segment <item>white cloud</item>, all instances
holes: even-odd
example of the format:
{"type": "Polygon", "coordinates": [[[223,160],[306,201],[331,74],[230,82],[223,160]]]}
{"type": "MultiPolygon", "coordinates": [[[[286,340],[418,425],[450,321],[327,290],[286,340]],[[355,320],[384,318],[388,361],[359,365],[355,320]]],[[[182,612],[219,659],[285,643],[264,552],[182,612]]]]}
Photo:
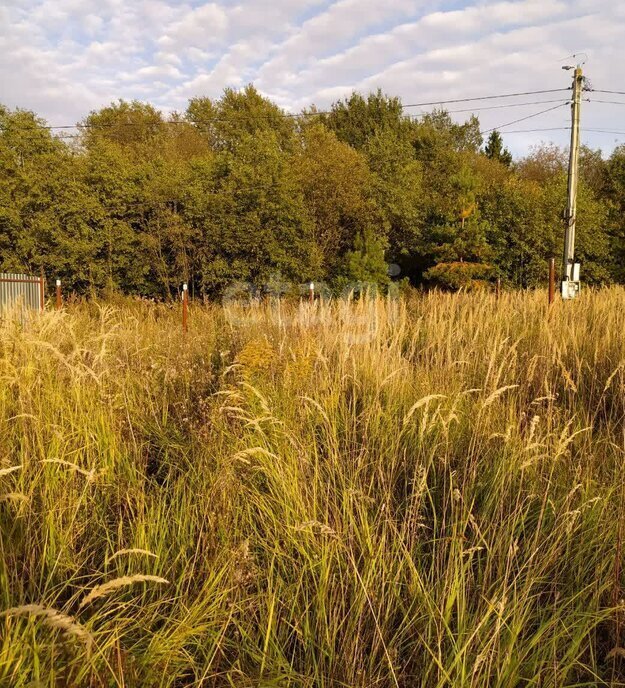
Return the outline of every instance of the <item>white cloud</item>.
{"type": "Polygon", "coordinates": [[[213,47],[222,43],[228,26],[228,16],[226,10],[214,3],[209,3],[192,10],[168,27],[165,34],[157,39],[157,43],[170,50],[175,49],[184,49],[189,47],[200,48],[213,47]]]}
{"type": "MultiPolygon", "coordinates": [[[[148,100],[165,109],[183,109],[192,95],[219,96],[225,86],[240,87],[251,82],[285,108],[295,110],[313,103],[323,107],[352,91],[380,88],[409,102],[444,100],[484,94],[567,86],[571,76],[560,71],[560,59],[574,52],[588,52],[586,69],[596,88],[624,90],[619,66],[625,61],[625,6],[612,0],[465,0],[354,0],[182,0],[23,0],[0,7],[0,100],[10,106],[29,107],[54,123],[72,122],[119,97],[148,100]]],[[[589,128],[620,128],[621,108],[585,103],[582,122],[589,128]]],[[[485,128],[531,113],[531,105],[513,109],[479,111],[485,128]]],[[[546,127],[566,124],[567,113],[563,110],[532,119],[518,128],[546,127]]],[[[517,150],[542,133],[512,134],[507,141],[517,150]]],[[[614,136],[595,137],[588,131],[588,142],[609,146],[614,136]]]]}

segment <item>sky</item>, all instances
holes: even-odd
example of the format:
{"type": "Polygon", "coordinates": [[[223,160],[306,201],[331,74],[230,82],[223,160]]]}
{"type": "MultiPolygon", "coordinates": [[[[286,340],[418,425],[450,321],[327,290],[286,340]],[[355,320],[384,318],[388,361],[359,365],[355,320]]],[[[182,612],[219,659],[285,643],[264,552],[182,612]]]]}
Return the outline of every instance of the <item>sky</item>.
{"type": "MultiPolygon", "coordinates": [[[[366,93],[379,88],[409,104],[568,87],[572,74],[561,67],[581,61],[595,93],[585,92],[582,110],[582,142],[608,153],[616,144],[625,143],[625,95],[599,94],[596,90],[625,91],[625,1],[609,0],[222,0],[216,2],[161,0],[0,0],[0,104],[33,110],[53,125],[74,124],[91,111],[119,99],[148,101],[167,112],[184,110],[189,98],[199,96],[219,97],[225,87],[239,89],[252,82],[259,91],[292,113],[314,103],[322,109],[355,90],[366,93]],[[600,100],[621,101],[622,105],[596,102],[600,100]]],[[[485,129],[499,127],[509,148],[519,156],[541,141],[567,145],[570,110],[564,103],[569,94],[565,92],[445,106],[450,110],[474,109],[485,129]],[[516,124],[501,126],[559,104],[563,106],[516,124]],[[518,130],[555,127],[563,130],[532,132],[518,130]],[[516,106],[479,109],[508,103],[516,106]]],[[[415,106],[404,111],[415,116],[432,108],[415,106]]],[[[471,112],[454,112],[454,118],[462,122],[471,112]]]]}

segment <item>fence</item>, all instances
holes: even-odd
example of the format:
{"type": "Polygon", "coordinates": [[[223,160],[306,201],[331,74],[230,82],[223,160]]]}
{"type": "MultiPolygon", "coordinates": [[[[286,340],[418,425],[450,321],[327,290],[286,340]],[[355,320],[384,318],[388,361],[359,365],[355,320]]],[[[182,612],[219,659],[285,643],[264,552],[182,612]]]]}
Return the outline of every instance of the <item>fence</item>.
{"type": "Polygon", "coordinates": [[[43,310],[44,304],[44,277],[34,277],[26,274],[6,273],[0,273],[0,309],[4,309],[19,304],[26,308],[37,310],[43,310]]]}

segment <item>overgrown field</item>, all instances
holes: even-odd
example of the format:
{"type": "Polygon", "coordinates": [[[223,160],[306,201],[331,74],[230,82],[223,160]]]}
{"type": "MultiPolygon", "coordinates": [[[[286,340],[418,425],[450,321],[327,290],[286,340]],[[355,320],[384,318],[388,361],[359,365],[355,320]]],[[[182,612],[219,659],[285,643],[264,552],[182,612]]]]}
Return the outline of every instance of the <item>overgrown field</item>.
{"type": "Polygon", "coordinates": [[[189,333],[182,337],[179,306],[81,304],[22,323],[5,318],[0,334],[0,686],[173,687],[196,686],[384,687],[625,685],[625,573],[622,566],[625,531],[625,290],[613,288],[547,309],[545,293],[418,296],[403,300],[365,299],[355,303],[191,307],[189,333]]]}

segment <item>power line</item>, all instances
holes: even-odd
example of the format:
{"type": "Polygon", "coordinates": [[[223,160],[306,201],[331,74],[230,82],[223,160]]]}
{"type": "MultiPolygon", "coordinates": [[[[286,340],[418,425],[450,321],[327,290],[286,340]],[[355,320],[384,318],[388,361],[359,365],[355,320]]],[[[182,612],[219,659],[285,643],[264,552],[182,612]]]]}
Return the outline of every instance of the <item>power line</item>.
{"type": "MultiPolygon", "coordinates": [[[[209,124],[215,122],[225,122],[234,121],[229,118],[218,117],[198,120],[167,120],[147,123],[141,122],[129,122],[92,124],[88,123],[74,124],[9,127],[0,123],[0,129],[30,129],[34,130],[89,129],[105,128],[123,126],[143,126],[147,128],[156,126],[209,124]]],[[[566,91],[570,91],[570,88],[551,89],[471,97],[406,104],[401,106],[402,109],[470,102],[554,93],[566,91]]],[[[326,111],[315,111],[296,113],[280,112],[262,115],[250,115],[252,119],[260,117],[264,118],[283,117],[288,118],[311,117],[333,114],[333,110],[326,111]]],[[[247,116],[249,113],[237,113],[237,115],[247,116]]]]}
{"type": "Polygon", "coordinates": [[[538,116],[562,107],[569,103],[561,103],[554,106],[514,120],[506,123],[480,132],[483,135],[503,128],[538,116]]]}
{"type": "MultiPolygon", "coordinates": [[[[472,112],[477,112],[486,110],[490,110],[512,108],[553,103],[567,104],[571,101],[563,101],[560,99],[554,99],[552,100],[531,101],[520,103],[511,103],[500,105],[483,106],[475,108],[471,108],[450,110],[445,110],[449,114],[463,113],[472,112]]],[[[408,116],[412,118],[424,117],[431,113],[419,113],[408,116]]]]}
{"type": "MultiPolygon", "coordinates": [[[[510,134],[525,133],[547,132],[558,131],[570,131],[570,127],[566,127],[561,127],[534,128],[526,129],[510,130],[503,132],[506,135],[510,134]]],[[[585,128],[581,130],[582,135],[587,133],[604,134],[610,134],[625,135],[625,131],[608,130],[604,129],[585,128]]]]}
{"type": "Polygon", "coordinates": [[[610,104],[615,105],[625,105],[625,102],[621,101],[610,101],[606,100],[588,99],[584,99],[587,101],[585,102],[594,103],[610,104]]]}
{"type": "MultiPolygon", "coordinates": [[[[483,134],[488,133],[495,129],[502,128],[524,120],[529,119],[562,106],[567,105],[569,101],[558,100],[551,100],[533,101],[522,103],[515,103],[475,108],[453,110],[447,111],[450,114],[462,113],[496,109],[520,107],[550,103],[557,103],[557,105],[527,116],[485,131],[481,132],[483,134]]],[[[82,134],[78,133],[76,134],[59,134],[54,136],[54,139],[67,140],[82,138],[82,134]]],[[[139,123],[120,123],[121,126],[139,126],[139,123]]],[[[430,113],[420,113],[412,116],[415,117],[423,117],[430,113]]],[[[32,131],[37,131],[36,129],[23,127],[22,129],[32,131]]],[[[105,127],[111,127],[117,125],[110,124],[105,127]]],[[[176,121],[176,123],[183,123],[192,124],[187,122],[180,122],[176,121]]],[[[99,128],[99,125],[92,125],[95,127],[99,128]]],[[[160,124],[168,124],[168,122],[164,122],[160,124]]],[[[46,127],[46,129],[52,129],[52,127],[46,127]]],[[[56,129],[62,127],[53,127],[56,129]]]]}
{"type": "Polygon", "coordinates": [[[595,128],[587,128],[582,131],[586,132],[599,133],[614,134],[618,134],[625,135],[625,131],[621,131],[605,129],[595,128]]]}
{"type": "Polygon", "coordinates": [[[607,90],[591,89],[591,92],[597,93],[601,93],[617,95],[625,95],[625,92],[623,91],[607,90]]]}
{"type": "MultiPolygon", "coordinates": [[[[502,134],[532,133],[539,132],[564,131],[569,131],[571,127],[551,127],[509,130],[503,131],[502,134]]],[[[620,134],[625,135],[625,131],[620,131],[603,129],[589,128],[584,128],[581,133],[591,133],[620,134]]],[[[69,140],[82,138],[80,134],[63,134],[54,136],[52,140],[69,140]]],[[[500,125],[499,127],[479,132],[483,135],[497,129],[512,125],[512,121],[506,125],[500,125]]],[[[537,116],[545,111],[539,113],[535,113],[525,118],[521,118],[515,122],[518,122],[537,116]]],[[[452,111],[450,114],[454,112],[467,112],[465,111],[452,111]]],[[[35,140],[31,137],[28,137],[28,140],[35,140]]]]}
{"type": "MultiPolygon", "coordinates": [[[[189,126],[219,121],[232,121],[226,118],[212,118],[205,120],[188,121],[184,120],[170,120],[146,124],[142,123],[125,123],[81,125],[61,125],[37,127],[9,127],[0,124],[0,129],[8,130],[12,129],[37,131],[41,129],[49,130],[79,128],[106,128],[118,126],[143,126],[147,127],[185,124],[189,126]]],[[[549,103],[558,103],[552,107],[528,115],[480,132],[483,135],[541,115],[567,105],[569,101],[553,100],[542,100],[481,107],[477,108],[460,109],[447,111],[451,114],[477,111],[519,107],[549,103]]],[[[567,91],[571,89],[568,88],[483,96],[478,97],[425,102],[403,105],[402,108],[420,107],[465,102],[471,102],[528,95],[567,91]]],[[[568,130],[568,127],[550,127],[504,131],[505,134],[527,133],[568,130]]],[[[601,129],[585,128],[583,132],[625,135],[624,131],[601,129]]],[[[328,114],[332,111],[303,113],[296,115],[289,113],[276,113],[276,116],[295,117],[328,114]]],[[[54,139],[68,140],[81,138],[82,134],[60,134],[54,136],[54,139]]],[[[620,105],[625,105],[625,102],[594,99],[585,99],[590,102],[620,105]]],[[[625,96],[625,92],[595,90],[596,93],[612,93],[625,96]]],[[[419,113],[413,117],[422,117],[429,113],[419,113]]]]}
{"type": "Polygon", "coordinates": [[[570,131],[570,127],[548,127],[546,128],[535,128],[527,129],[509,130],[502,133],[507,134],[524,133],[542,132],[555,131],[564,131],[562,130],[570,131]]]}
{"type": "Polygon", "coordinates": [[[428,102],[412,104],[401,106],[405,108],[457,103],[466,102],[485,100],[533,95],[544,94],[567,91],[571,91],[570,87],[567,88],[551,89],[532,91],[493,95],[448,100],[438,101],[432,101],[428,102]]]}

